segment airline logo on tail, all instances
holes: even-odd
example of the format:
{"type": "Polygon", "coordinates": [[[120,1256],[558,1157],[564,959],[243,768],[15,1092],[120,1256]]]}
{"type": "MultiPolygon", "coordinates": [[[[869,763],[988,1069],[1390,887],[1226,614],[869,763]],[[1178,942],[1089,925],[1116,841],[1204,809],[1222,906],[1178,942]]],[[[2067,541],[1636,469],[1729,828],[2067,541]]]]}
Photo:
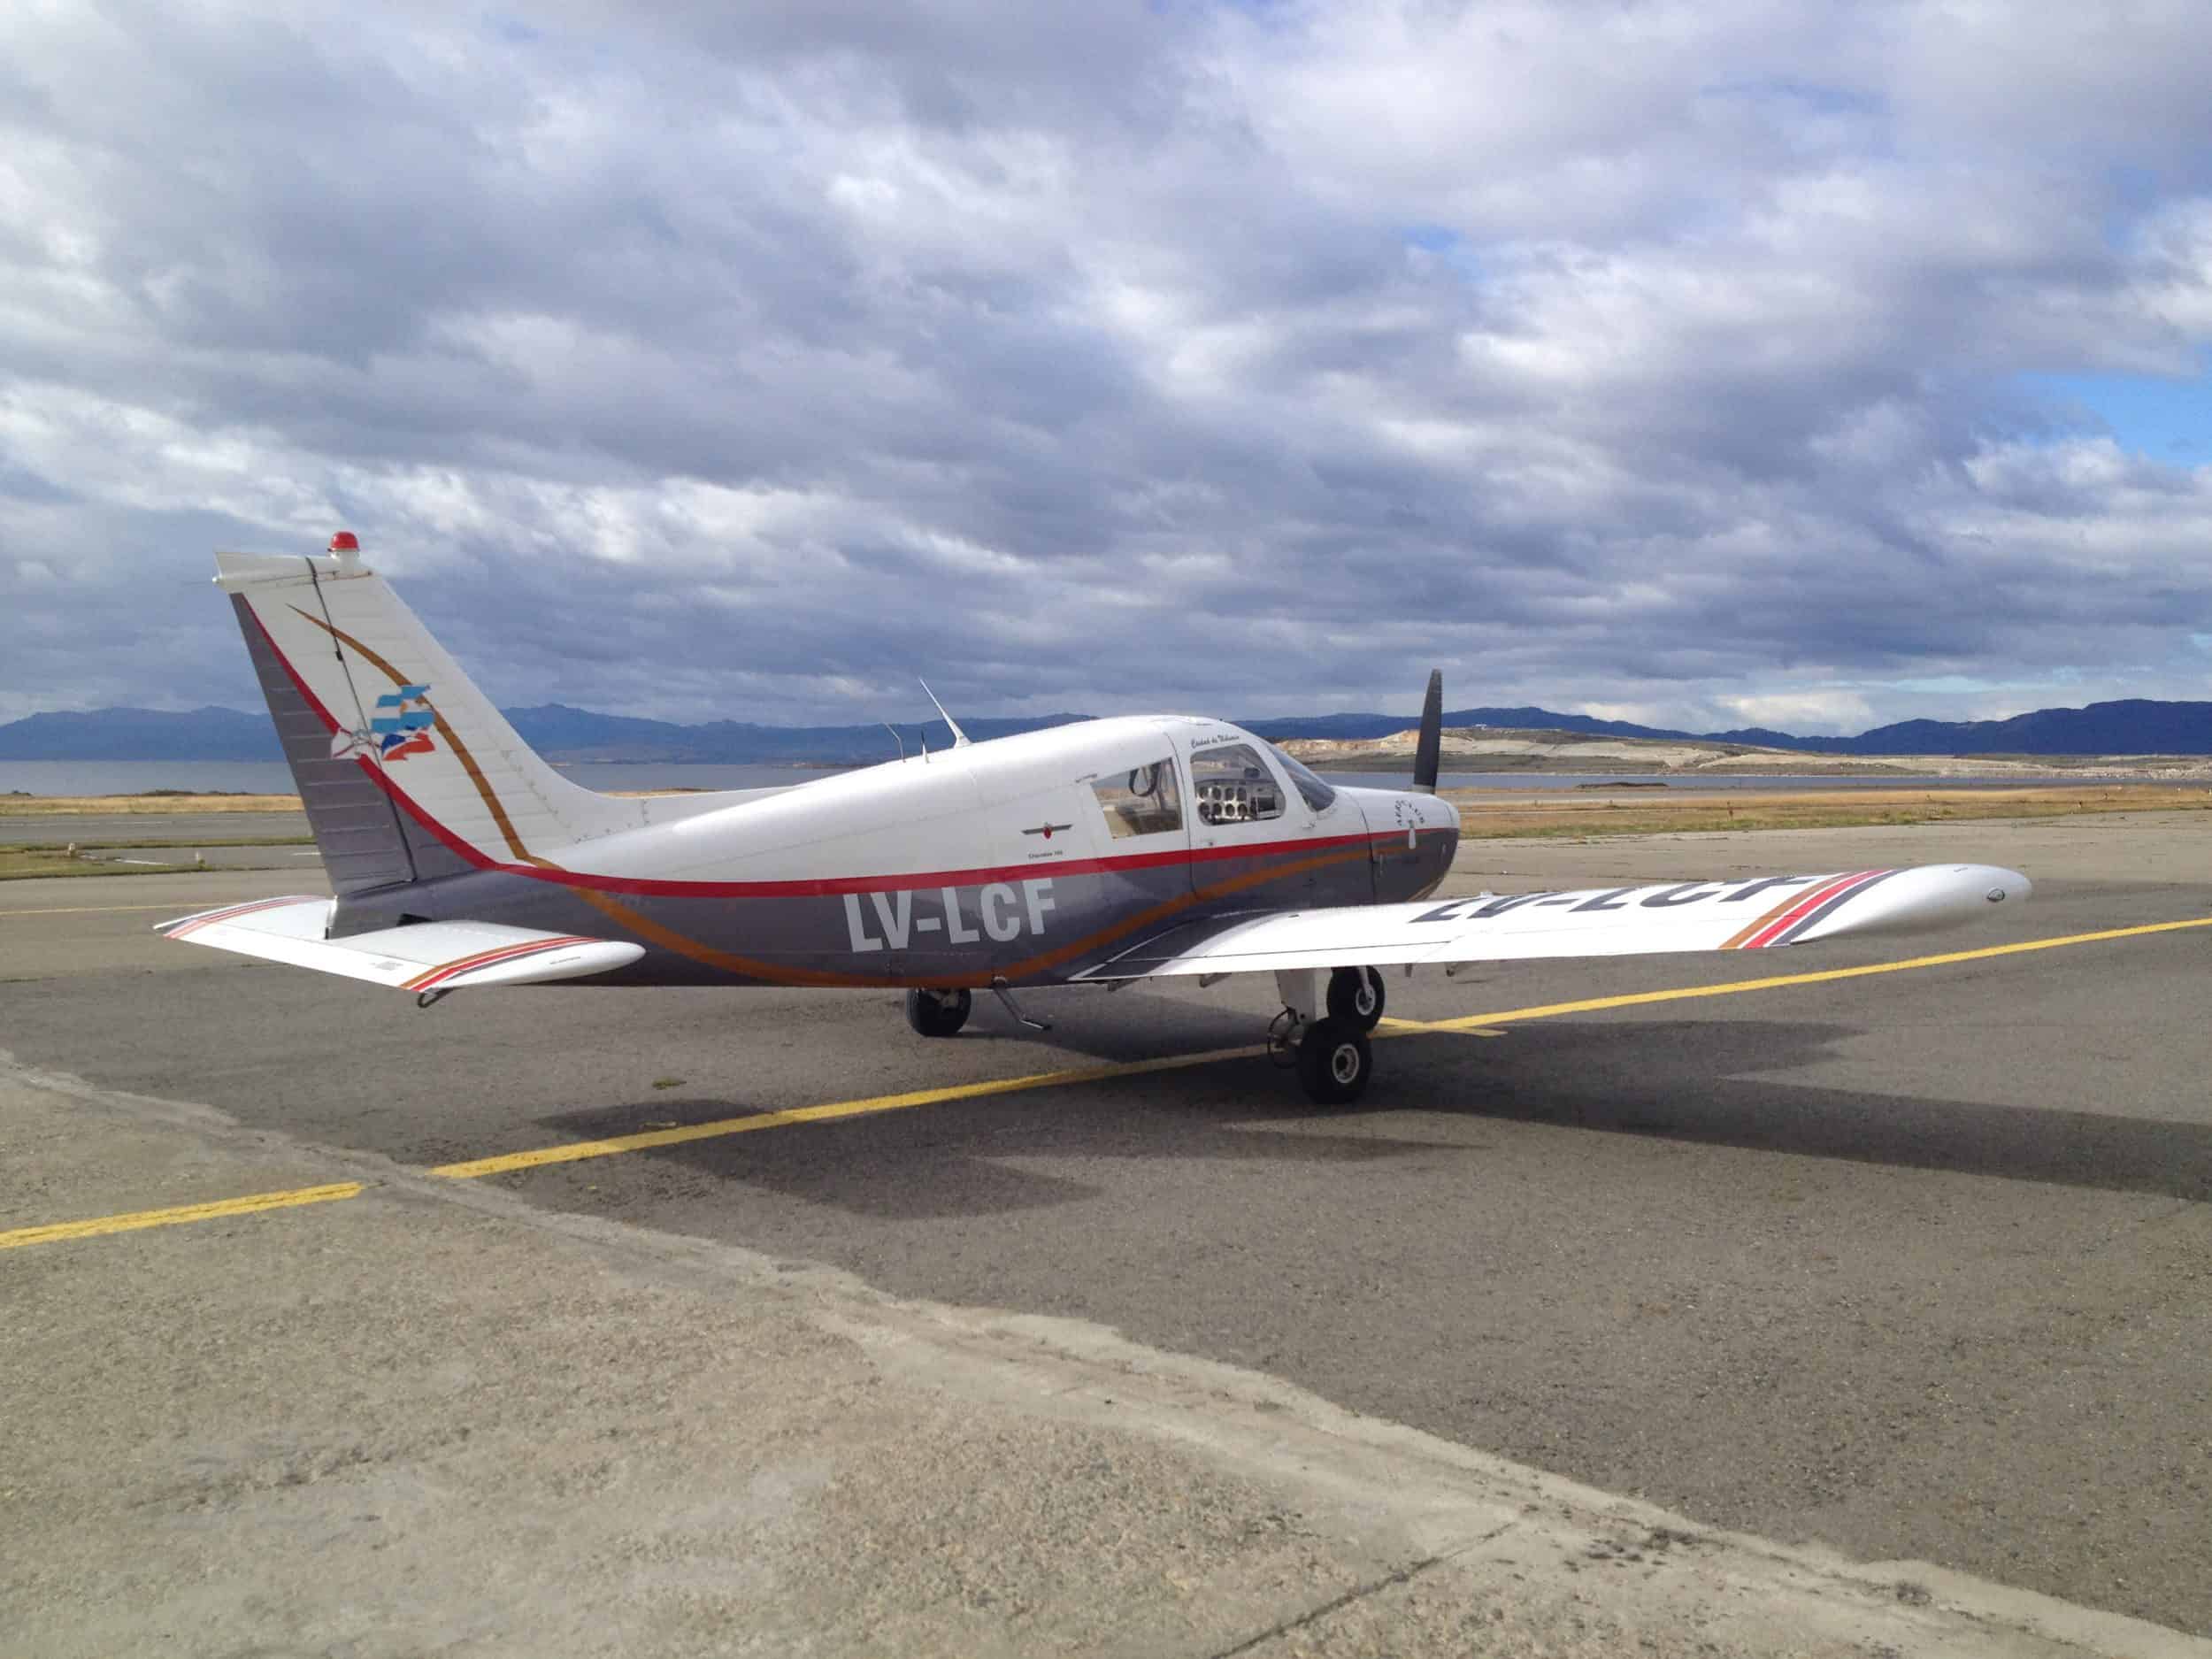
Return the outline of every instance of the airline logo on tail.
{"type": "Polygon", "coordinates": [[[333,757],[358,755],[372,756],[385,764],[403,760],[411,755],[434,752],[432,733],[439,718],[427,699],[427,684],[408,684],[379,697],[367,730],[334,733],[331,749],[333,757]]]}

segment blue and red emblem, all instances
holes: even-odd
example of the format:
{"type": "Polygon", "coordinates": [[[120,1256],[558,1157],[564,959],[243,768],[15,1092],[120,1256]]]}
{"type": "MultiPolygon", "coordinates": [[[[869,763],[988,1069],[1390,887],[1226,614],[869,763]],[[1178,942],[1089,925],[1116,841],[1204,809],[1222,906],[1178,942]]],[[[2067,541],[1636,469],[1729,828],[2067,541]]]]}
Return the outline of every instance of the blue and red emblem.
{"type": "Polygon", "coordinates": [[[380,758],[388,763],[403,759],[412,754],[433,752],[431,733],[438,717],[427,700],[428,685],[402,685],[396,690],[379,697],[370,727],[380,758]]]}
{"type": "Polygon", "coordinates": [[[439,717],[427,700],[428,685],[408,684],[379,697],[367,729],[334,733],[330,750],[334,757],[373,756],[384,763],[402,760],[411,755],[434,752],[432,735],[439,717]]]}

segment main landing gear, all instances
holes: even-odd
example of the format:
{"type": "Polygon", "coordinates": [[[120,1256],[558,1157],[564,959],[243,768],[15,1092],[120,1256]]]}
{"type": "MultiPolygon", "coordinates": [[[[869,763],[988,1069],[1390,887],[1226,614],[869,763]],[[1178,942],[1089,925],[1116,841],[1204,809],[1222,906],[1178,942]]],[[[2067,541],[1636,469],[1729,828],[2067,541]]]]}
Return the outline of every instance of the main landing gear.
{"type": "Polygon", "coordinates": [[[1363,1095],[1371,1073],[1371,1054],[1367,1034],[1382,1018],[1385,998],[1381,975],[1373,968],[1340,968],[1332,972],[1325,1000],[1317,995],[1317,970],[1281,971],[1275,975],[1285,1009],[1271,1028],[1271,1052],[1294,1067],[1308,1097],[1321,1105],[1349,1105],[1363,1095]],[[1329,1010],[1324,1018],[1313,1018],[1322,1005],[1329,1010]]]}
{"type": "MultiPolygon", "coordinates": [[[[1363,1096],[1372,1071],[1369,1034],[1382,1019],[1386,1002],[1383,976],[1373,967],[1342,967],[1331,972],[1325,989],[1319,970],[1279,971],[1275,977],[1284,1009],[1270,1026],[1270,1050],[1280,1064],[1294,1069],[1308,1098],[1322,1105],[1348,1105],[1363,1096]]],[[[905,992],[904,1005],[909,1025],[920,1036],[943,1038],[957,1034],[970,1019],[974,1000],[971,989],[915,989],[905,992]]],[[[1050,1027],[1024,1014],[1002,981],[991,987],[1016,1019],[1035,1030],[1050,1027]]]]}

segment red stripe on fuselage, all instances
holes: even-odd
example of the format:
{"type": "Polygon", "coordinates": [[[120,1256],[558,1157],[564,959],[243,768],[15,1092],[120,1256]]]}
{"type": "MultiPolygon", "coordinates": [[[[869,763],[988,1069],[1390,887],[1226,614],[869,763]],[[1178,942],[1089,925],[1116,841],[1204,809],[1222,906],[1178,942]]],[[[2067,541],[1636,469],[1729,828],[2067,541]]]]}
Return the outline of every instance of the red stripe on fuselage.
{"type": "MultiPolygon", "coordinates": [[[[815,897],[947,887],[960,887],[1022,880],[1289,856],[1340,847],[1395,843],[1403,831],[1394,830],[1092,858],[1056,860],[946,871],[757,881],[707,881],[606,875],[511,863],[492,857],[435,818],[368,757],[352,757],[389,797],[449,849],[475,867],[561,885],[643,896],[746,898],[815,897]]],[[[295,686],[334,733],[342,728],[291,665],[257,613],[255,620],[295,686]]],[[[1447,828],[1419,827],[1421,836],[1456,833],[1447,828]]]]}
{"type": "MultiPolygon", "coordinates": [[[[810,897],[950,887],[961,887],[1023,880],[1289,856],[1334,848],[1398,841],[1401,832],[1369,833],[1104,857],[1054,860],[943,871],[750,881],[710,881],[606,875],[568,869],[556,871],[494,860],[441,824],[387,776],[374,772],[384,787],[406,811],[454,852],[477,866],[561,885],[636,895],[762,898],[810,897]]],[[[1422,832],[1440,835],[1443,828],[1422,832]]]]}

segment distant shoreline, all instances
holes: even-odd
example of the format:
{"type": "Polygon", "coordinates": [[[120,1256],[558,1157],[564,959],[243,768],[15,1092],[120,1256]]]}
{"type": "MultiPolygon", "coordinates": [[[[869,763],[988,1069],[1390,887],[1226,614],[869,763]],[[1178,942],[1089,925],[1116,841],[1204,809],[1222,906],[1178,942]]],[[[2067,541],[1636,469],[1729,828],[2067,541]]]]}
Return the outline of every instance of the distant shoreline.
{"type": "MultiPolygon", "coordinates": [[[[1774,796],[1816,796],[1827,779],[1872,796],[1886,782],[1900,792],[1955,792],[1962,797],[2013,787],[2025,794],[2055,792],[2070,787],[2116,794],[2212,790],[2206,774],[2179,777],[2147,771],[2139,775],[2116,775],[2108,769],[2064,776],[1998,773],[1908,774],[1887,769],[1855,767],[1773,776],[1773,768],[1701,768],[1623,778],[1620,769],[1592,766],[1487,767],[1492,775],[1509,772],[1539,786],[1550,780],[1589,779],[1561,792],[1562,800],[1613,791],[1664,795],[1686,806],[1702,797],[1731,797],[1740,803],[1753,797],[1744,784],[1769,780],[1774,796]],[[1711,778],[1715,787],[1699,790],[1700,778],[1711,778]]],[[[0,794],[0,819],[70,816],[241,815],[300,813],[303,807],[294,793],[160,789],[100,794],[37,795],[18,790],[0,794]]],[[[1471,787],[1455,784],[1448,770],[1443,792],[1463,803],[1512,790],[1511,786],[1471,787]]],[[[703,794],[695,788],[675,787],[607,792],[626,797],[703,794]]],[[[1357,771],[1410,772],[1410,761],[1397,768],[1362,767],[1357,771]]]]}
{"type": "MultiPolygon", "coordinates": [[[[1445,772],[1565,777],[1584,774],[1655,777],[1679,785],[1704,777],[1732,780],[1770,778],[1911,779],[2032,782],[2037,780],[2190,783],[2212,783],[2212,756],[2144,753],[2112,753],[2049,756],[2010,753],[1852,756],[1691,741],[1604,738],[1555,732],[1475,733],[1445,733],[1440,767],[1445,772]]],[[[1383,742],[1334,740],[1293,740],[1279,746],[1308,766],[1319,772],[1409,775],[1415,762],[1411,733],[1383,742]]]]}

